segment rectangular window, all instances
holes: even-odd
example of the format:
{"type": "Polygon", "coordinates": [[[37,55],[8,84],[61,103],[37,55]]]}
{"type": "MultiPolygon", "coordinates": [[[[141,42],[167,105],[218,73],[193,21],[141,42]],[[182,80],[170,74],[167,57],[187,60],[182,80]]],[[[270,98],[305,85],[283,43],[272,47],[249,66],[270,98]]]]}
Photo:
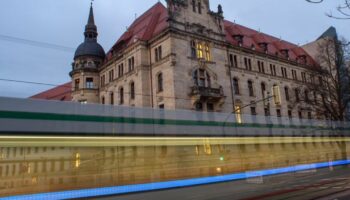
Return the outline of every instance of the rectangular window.
{"type": "Polygon", "coordinates": [[[237,56],[232,54],[231,53],[229,57],[230,67],[237,68],[238,67],[237,56]]]}
{"type": "Polygon", "coordinates": [[[323,86],[323,79],[320,75],[318,78],[319,80],[319,85],[322,86],[323,86]]]}
{"type": "Polygon", "coordinates": [[[277,75],[276,70],[276,66],[272,64],[270,64],[270,67],[271,75],[276,76],[277,75]]]}
{"type": "Polygon", "coordinates": [[[203,46],[199,41],[197,44],[197,58],[200,58],[198,59],[203,58],[204,58],[203,47],[203,46]]]}
{"type": "Polygon", "coordinates": [[[288,116],[290,120],[293,116],[292,113],[292,110],[288,110],[288,116]]]}
{"type": "Polygon", "coordinates": [[[119,104],[122,105],[124,104],[124,89],[122,88],[120,88],[119,93],[119,104]]]}
{"type": "Polygon", "coordinates": [[[103,87],[104,87],[106,83],[105,80],[106,82],[105,77],[105,75],[102,75],[101,79],[101,83],[100,83],[102,88],[103,87]]]}
{"type": "Polygon", "coordinates": [[[198,2],[198,13],[201,14],[202,14],[202,9],[201,2],[198,2]]]}
{"type": "Polygon", "coordinates": [[[128,62],[129,72],[133,71],[135,66],[135,61],[134,57],[132,57],[128,59],[128,62]]]}
{"type": "Polygon", "coordinates": [[[214,105],[215,104],[209,103],[207,105],[207,111],[210,112],[214,112],[214,105]]]}
{"type": "Polygon", "coordinates": [[[281,67],[282,77],[284,78],[288,78],[287,69],[283,67],[281,67]]]}
{"type": "Polygon", "coordinates": [[[305,72],[301,72],[302,79],[302,83],[303,81],[305,84],[306,80],[306,73],[305,72]]]}
{"type": "Polygon", "coordinates": [[[281,112],[281,110],[279,109],[276,110],[277,116],[278,117],[282,117],[281,112]]]}
{"type": "Polygon", "coordinates": [[[156,47],[155,50],[155,62],[157,62],[161,60],[162,58],[162,46],[158,46],[160,47],[156,47]]]}
{"type": "Polygon", "coordinates": [[[193,12],[196,12],[196,1],[194,0],[192,0],[192,8],[193,12]]]}
{"type": "Polygon", "coordinates": [[[114,94],[112,91],[110,94],[110,104],[113,105],[114,105],[114,94]]]}
{"type": "Polygon", "coordinates": [[[197,56],[196,42],[193,40],[191,42],[191,56],[192,58],[196,58],[197,56]]]}
{"type": "Polygon", "coordinates": [[[94,84],[93,80],[94,82],[93,78],[89,77],[90,78],[86,78],[86,88],[89,89],[94,89],[94,84]]]}
{"type": "Polygon", "coordinates": [[[135,98],[135,85],[136,84],[132,83],[130,85],[130,97],[133,101],[135,98]]]}
{"type": "Polygon", "coordinates": [[[259,61],[257,62],[258,66],[258,69],[260,73],[265,73],[264,62],[263,61],[259,61]]]}
{"type": "Polygon", "coordinates": [[[159,109],[165,109],[165,108],[164,104],[160,104],[159,107],[159,109]]]}
{"type": "Polygon", "coordinates": [[[310,112],[308,112],[308,119],[311,120],[312,118],[312,113],[310,112]]]}
{"type": "Polygon", "coordinates": [[[292,75],[294,80],[299,80],[297,78],[297,74],[296,70],[292,70],[292,75]]]}
{"type": "Polygon", "coordinates": [[[110,70],[109,73],[109,82],[112,82],[114,79],[114,70],[110,70]]]}
{"type": "Polygon", "coordinates": [[[270,116],[270,108],[269,107],[265,107],[264,110],[265,117],[266,116],[270,116]]]}
{"type": "Polygon", "coordinates": [[[252,71],[251,59],[247,58],[244,58],[244,62],[246,70],[252,71]]]}
{"type": "Polygon", "coordinates": [[[251,109],[251,115],[257,115],[256,108],[257,107],[253,107],[249,108],[251,109]]]}
{"type": "Polygon", "coordinates": [[[124,67],[123,63],[119,65],[118,68],[118,77],[122,77],[124,73],[124,67]]]}
{"type": "Polygon", "coordinates": [[[300,100],[299,93],[299,89],[295,89],[295,96],[296,102],[299,102],[300,100]]]}
{"type": "Polygon", "coordinates": [[[286,101],[289,101],[290,100],[289,89],[288,87],[285,87],[285,95],[286,101]]]}
{"type": "Polygon", "coordinates": [[[74,86],[75,90],[79,90],[80,86],[80,79],[75,79],[74,86]]]}
{"type": "Polygon", "coordinates": [[[210,61],[211,60],[211,56],[209,44],[205,44],[205,57],[206,61],[210,61]]]}

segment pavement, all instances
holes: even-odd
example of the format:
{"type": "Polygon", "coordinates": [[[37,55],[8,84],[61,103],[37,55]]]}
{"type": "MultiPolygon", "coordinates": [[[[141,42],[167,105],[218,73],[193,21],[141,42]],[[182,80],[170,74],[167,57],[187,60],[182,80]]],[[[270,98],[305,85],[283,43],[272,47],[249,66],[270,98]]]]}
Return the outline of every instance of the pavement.
{"type": "Polygon", "coordinates": [[[280,200],[285,199],[294,200],[307,200],[311,199],[318,200],[350,200],[350,166],[339,166],[339,167],[310,170],[301,172],[297,172],[267,177],[262,177],[246,180],[207,185],[192,187],[157,191],[116,196],[103,197],[99,198],[92,198],[98,200],[163,200],[235,200],[280,200]]]}

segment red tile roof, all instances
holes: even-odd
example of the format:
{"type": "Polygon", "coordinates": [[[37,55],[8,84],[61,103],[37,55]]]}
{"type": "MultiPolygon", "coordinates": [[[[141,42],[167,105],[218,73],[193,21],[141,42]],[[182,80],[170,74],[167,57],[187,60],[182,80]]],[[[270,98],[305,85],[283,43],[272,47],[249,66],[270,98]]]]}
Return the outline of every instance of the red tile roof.
{"type": "Polygon", "coordinates": [[[46,91],[38,94],[31,97],[29,98],[36,99],[52,100],[63,101],[72,101],[71,90],[71,82],[69,82],[46,91]]]}
{"type": "Polygon", "coordinates": [[[289,60],[293,61],[297,61],[297,58],[301,56],[306,56],[307,61],[307,65],[313,67],[317,66],[317,64],[311,56],[307,54],[307,53],[303,48],[291,43],[277,38],[248,28],[226,20],[225,19],[224,23],[226,34],[226,39],[231,45],[236,46],[240,44],[236,41],[234,37],[238,35],[243,36],[243,40],[242,47],[253,49],[252,48],[254,45],[255,50],[261,52],[265,52],[258,44],[265,43],[269,46],[266,53],[273,56],[277,56],[281,58],[285,58],[281,52],[284,50],[288,50],[289,56],[289,60]]]}
{"type": "Polygon", "coordinates": [[[107,54],[106,59],[109,60],[112,56],[112,51],[119,51],[132,44],[138,40],[144,41],[148,41],[156,36],[168,27],[167,18],[168,20],[168,14],[167,9],[162,3],[158,2],[142,15],[136,19],[128,29],[118,40],[112,48],[107,54]]]}
{"type": "MultiPolygon", "coordinates": [[[[288,49],[289,56],[289,60],[296,61],[299,56],[306,56],[307,62],[308,65],[313,66],[317,65],[313,58],[306,53],[302,48],[294,44],[260,32],[226,20],[224,22],[226,36],[226,40],[232,45],[237,46],[239,45],[234,36],[240,35],[243,36],[243,42],[242,47],[252,49],[252,47],[259,52],[265,52],[260,46],[260,43],[268,43],[268,55],[277,56],[281,58],[284,58],[280,51],[283,50],[288,49]]],[[[117,52],[129,46],[138,40],[147,41],[153,38],[170,26],[167,21],[168,17],[168,12],[166,7],[162,3],[158,2],[141,16],[135,20],[125,33],[123,34],[107,54],[106,61],[107,61],[113,56],[113,52],[117,52]]]]}
{"type": "MultiPolygon", "coordinates": [[[[239,45],[234,36],[240,35],[243,36],[243,40],[242,47],[250,49],[254,48],[256,52],[264,53],[264,51],[259,44],[264,43],[268,43],[268,50],[266,53],[272,56],[276,56],[283,58],[281,51],[282,50],[288,49],[289,56],[289,60],[296,61],[299,56],[306,56],[307,66],[314,67],[318,65],[311,56],[307,54],[305,50],[297,45],[257,31],[229,21],[225,20],[224,23],[226,35],[226,41],[232,45],[237,46],[239,45]]],[[[119,52],[132,44],[138,40],[147,41],[153,38],[169,27],[168,21],[168,12],[166,7],[162,3],[158,2],[141,16],[136,19],[128,29],[118,40],[107,54],[106,61],[110,60],[113,56],[113,52],[119,52]]],[[[63,85],[31,97],[31,98],[69,101],[72,99],[71,94],[71,83],[67,83],[63,85]]]]}

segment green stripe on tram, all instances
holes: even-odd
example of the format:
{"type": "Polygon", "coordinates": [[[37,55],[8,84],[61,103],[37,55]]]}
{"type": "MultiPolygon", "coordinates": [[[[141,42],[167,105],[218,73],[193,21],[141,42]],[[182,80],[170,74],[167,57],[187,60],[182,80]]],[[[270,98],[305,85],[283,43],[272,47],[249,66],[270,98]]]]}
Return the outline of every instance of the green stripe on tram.
{"type": "MultiPolygon", "coordinates": [[[[124,117],[101,116],[85,115],[75,115],[65,114],[47,113],[27,112],[5,111],[0,111],[0,118],[7,119],[19,119],[36,120],[59,121],[85,122],[115,123],[141,124],[148,125],[156,124],[159,125],[168,125],[191,126],[204,126],[227,127],[232,127],[263,128],[289,128],[308,129],[312,129],[316,128],[322,130],[330,130],[332,129],[322,127],[314,126],[307,126],[285,125],[263,124],[249,124],[228,122],[206,121],[181,120],[163,119],[142,118],[124,117]]],[[[342,129],[345,130],[350,130],[348,129],[342,129]]]]}

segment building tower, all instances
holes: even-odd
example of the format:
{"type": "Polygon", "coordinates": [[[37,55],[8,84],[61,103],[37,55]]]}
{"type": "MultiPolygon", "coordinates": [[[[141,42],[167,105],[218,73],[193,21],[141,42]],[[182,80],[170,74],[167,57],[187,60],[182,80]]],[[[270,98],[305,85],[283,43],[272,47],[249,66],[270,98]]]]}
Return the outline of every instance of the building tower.
{"type": "Polygon", "coordinates": [[[94,17],[92,4],[91,4],[89,16],[87,25],[85,27],[85,33],[84,31],[85,40],[77,49],[74,56],[74,61],[72,64],[72,70],[70,73],[72,80],[72,95],[73,101],[84,103],[99,103],[99,68],[103,63],[105,56],[105,52],[102,46],[97,43],[97,37],[98,35],[97,28],[94,21],[94,17]]]}

